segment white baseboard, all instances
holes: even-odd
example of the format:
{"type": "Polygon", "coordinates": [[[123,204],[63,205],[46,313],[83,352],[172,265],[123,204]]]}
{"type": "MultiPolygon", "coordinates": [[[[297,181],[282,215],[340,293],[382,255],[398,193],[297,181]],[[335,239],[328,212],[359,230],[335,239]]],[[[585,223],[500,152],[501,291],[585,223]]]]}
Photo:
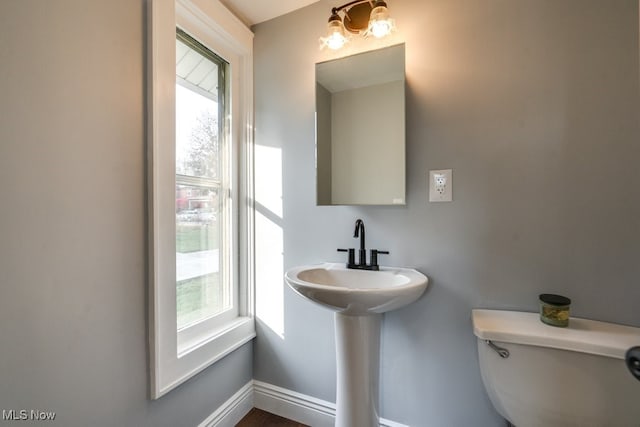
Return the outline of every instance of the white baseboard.
{"type": "Polygon", "coordinates": [[[335,422],[335,404],[330,402],[315,398],[270,384],[254,380],[254,407],[312,427],[333,427],[335,422]]]}
{"type": "MultiPolygon", "coordinates": [[[[259,381],[254,380],[249,382],[224,403],[213,413],[198,425],[201,427],[233,427],[254,407],[294,421],[314,427],[333,427],[335,422],[335,404],[277,386],[259,381]]],[[[381,418],[379,427],[410,427],[405,425],[381,418]]]]}
{"type": "Polygon", "coordinates": [[[198,427],[234,427],[253,407],[253,398],[254,390],[253,380],[246,384],[237,392],[208,417],[200,423],[198,427]]]}

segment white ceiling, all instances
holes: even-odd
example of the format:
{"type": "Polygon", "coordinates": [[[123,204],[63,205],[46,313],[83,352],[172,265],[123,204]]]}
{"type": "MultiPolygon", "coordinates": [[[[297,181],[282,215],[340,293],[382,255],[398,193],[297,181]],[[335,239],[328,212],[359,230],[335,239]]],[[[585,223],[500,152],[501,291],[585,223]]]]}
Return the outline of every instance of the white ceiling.
{"type": "Polygon", "coordinates": [[[249,26],[272,19],[276,17],[304,7],[318,1],[319,0],[220,0],[224,5],[249,26]]]}

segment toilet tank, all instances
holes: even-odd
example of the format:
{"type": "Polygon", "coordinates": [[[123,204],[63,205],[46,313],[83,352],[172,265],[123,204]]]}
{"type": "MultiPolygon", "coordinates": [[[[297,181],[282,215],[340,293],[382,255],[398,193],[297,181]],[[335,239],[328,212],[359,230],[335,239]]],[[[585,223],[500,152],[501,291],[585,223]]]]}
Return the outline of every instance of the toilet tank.
{"type": "Polygon", "coordinates": [[[472,311],[474,333],[478,339],[478,352],[481,375],[488,395],[496,410],[511,423],[518,427],[544,426],[549,427],[571,426],[580,427],[640,427],[640,383],[629,372],[624,361],[625,352],[631,347],[640,345],[640,328],[576,318],[571,318],[568,328],[553,327],[542,323],[537,313],[477,309],[472,311]],[[499,349],[509,350],[508,357],[500,357],[499,349]]]}

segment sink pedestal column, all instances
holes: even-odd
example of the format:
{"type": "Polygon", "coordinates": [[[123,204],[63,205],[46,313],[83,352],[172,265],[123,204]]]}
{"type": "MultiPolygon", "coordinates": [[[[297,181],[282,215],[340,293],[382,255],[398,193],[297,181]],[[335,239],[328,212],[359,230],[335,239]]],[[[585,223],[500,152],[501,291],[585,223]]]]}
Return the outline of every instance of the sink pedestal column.
{"type": "Polygon", "coordinates": [[[352,316],[335,313],[336,352],[337,368],[336,427],[379,427],[378,411],[379,397],[379,366],[381,314],[377,314],[362,316],[352,316]]]}

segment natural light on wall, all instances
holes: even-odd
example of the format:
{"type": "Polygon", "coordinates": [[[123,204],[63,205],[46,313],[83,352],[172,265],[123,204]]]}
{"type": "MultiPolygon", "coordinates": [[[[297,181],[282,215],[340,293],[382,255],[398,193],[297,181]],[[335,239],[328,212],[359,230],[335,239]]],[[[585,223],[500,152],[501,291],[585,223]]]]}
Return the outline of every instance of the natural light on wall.
{"type": "Polygon", "coordinates": [[[281,338],[284,339],[284,281],[283,237],[282,220],[283,215],[282,196],[282,154],[280,148],[255,145],[255,193],[256,201],[255,205],[256,239],[256,318],[268,327],[281,338]]]}

